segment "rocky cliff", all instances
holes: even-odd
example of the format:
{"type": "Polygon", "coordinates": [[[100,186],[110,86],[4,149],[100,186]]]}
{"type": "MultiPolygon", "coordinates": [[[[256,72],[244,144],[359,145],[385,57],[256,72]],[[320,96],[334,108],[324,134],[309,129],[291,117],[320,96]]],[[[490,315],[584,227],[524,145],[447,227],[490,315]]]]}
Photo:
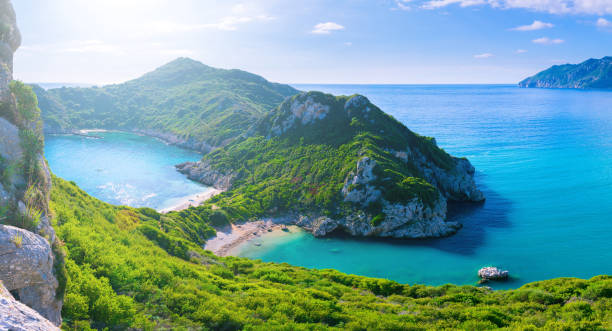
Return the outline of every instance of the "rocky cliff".
{"type": "Polygon", "coordinates": [[[10,226],[0,225],[0,276],[5,287],[15,293],[20,301],[37,311],[51,321],[58,325],[61,323],[61,301],[56,299],[56,294],[58,286],[58,282],[53,272],[54,256],[49,242],[40,236],[29,231],[10,226]]]}
{"type": "Polygon", "coordinates": [[[410,238],[442,237],[455,233],[462,225],[446,221],[447,200],[481,202],[485,198],[474,182],[475,169],[467,159],[452,157],[438,147],[434,139],[420,136],[412,132],[360,95],[335,97],[317,92],[308,92],[290,98],[266,116],[241,140],[206,155],[201,162],[181,164],[177,168],[191,178],[227,191],[225,195],[215,198],[214,208],[226,208],[228,214],[244,219],[265,215],[285,218],[291,214],[294,223],[321,237],[338,230],[354,236],[368,236],[410,238]]]}
{"type": "Polygon", "coordinates": [[[600,59],[590,59],[579,64],[574,64],[556,65],[533,76],[527,78],[519,83],[519,87],[534,88],[572,88],[581,89],[594,88],[603,89],[612,88],[612,57],[608,56],[600,59]]]}
{"type": "MultiPolygon", "coordinates": [[[[15,14],[9,0],[0,0],[0,278],[6,289],[16,294],[18,300],[37,311],[56,325],[61,325],[62,295],[59,282],[54,271],[62,269],[61,261],[63,256],[50,221],[48,206],[51,179],[48,167],[42,153],[42,129],[35,95],[27,86],[12,80],[13,54],[20,44],[21,38],[17,28],[15,14]]],[[[18,314],[30,312],[11,302],[12,298],[2,298],[4,311],[14,311],[18,314]]],[[[22,317],[0,314],[0,325],[10,325],[22,317]]],[[[36,329],[35,325],[24,324],[23,329],[36,329]]],[[[33,317],[30,322],[40,317],[33,317]]]]}

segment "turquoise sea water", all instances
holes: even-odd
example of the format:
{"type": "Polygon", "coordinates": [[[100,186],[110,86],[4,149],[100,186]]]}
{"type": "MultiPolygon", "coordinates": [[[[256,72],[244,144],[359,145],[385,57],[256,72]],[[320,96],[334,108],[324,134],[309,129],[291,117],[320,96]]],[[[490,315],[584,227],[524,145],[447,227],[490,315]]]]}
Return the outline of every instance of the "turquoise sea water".
{"type": "Polygon", "coordinates": [[[72,135],[46,135],[45,153],[51,169],[57,176],[74,181],[83,189],[97,198],[113,204],[161,209],[176,205],[182,198],[206,191],[208,187],[189,180],[175,170],[174,165],[187,161],[195,161],[201,159],[201,154],[169,145],[157,139],[129,133],[116,132],[90,133],[90,135],[102,138],[98,139],[72,135]]]}
{"type": "Polygon", "coordinates": [[[512,86],[426,86],[298,85],[299,90],[319,90],[335,94],[362,94],[417,133],[436,137],[438,144],[453,155],[468,157],[477,170],[477,182],[487,198],[484,205],[453,206],[448,218],[463,223],[464,227],[454,236],[442,239],[411,241],[394,240],[390,241],[341,238],[318,239],[299,231],[287,236],[262,238],[260,248],[248,242],[239,249],[241,256],[316,268],[334,268],[348,273],[393,279],[400,282],[436,285],[448,283],[472,284],[477,281],[476,272],[481,266],[494,265],[508,269],[513,277],[511,282],[493,285],[498,288],[517,287],[527,282],[565,276],[587,278],[600,274],[612,274],[612,91],[522,89],[512,86]]]}

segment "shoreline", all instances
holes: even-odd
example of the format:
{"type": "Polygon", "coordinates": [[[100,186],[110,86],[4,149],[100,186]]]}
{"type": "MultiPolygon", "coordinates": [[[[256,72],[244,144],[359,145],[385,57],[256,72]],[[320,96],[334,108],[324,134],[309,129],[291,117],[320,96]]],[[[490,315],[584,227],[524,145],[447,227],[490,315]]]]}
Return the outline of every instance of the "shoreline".
{"type": "Polygon", "coordinates": [[[212,146],[204,147],[191,144],[186,140],[180,138],[172,133],[158,132],[152,132],[145,129],[97,129],[82,129],[60,130],[44,130],[44,134],[59,135],[65,134],[66,135],[74,135],[95,138],[100,138],[95,136],[89,135],[89,133],[118,132],[129,133],[152,138],[157,139],[169,145],[173,145],[181,148],[197,152],[203,155],[219,147],[217,146],[212,146]]]}
{"type": "Polygon", "coordinates": [[[76,131],[79,133],[82,134],[96,133],[109,132],[109,130],[103,129],[81,129],[76,131]]]}
{"type": "Polygon", "coordinates": [[[165,214],[174,211],[179,211],[187,209],[193,206],[198,206],[205,201],[222,192],[222,190],[217,189],[211,186],[208,190],[188,196],[181,198],[179,202],[178,202],[172,206],[168,207],[158,210],[159,213],[165,214]]]}
{"type": "Polygon", "coordinates": [[[232,251],[239,246],[250,240],[260,237],[265,234],[276,231],[283,231],[291,225],[284,222],[280,222],[270,219],[265,220],[261,220],[236,224],[229,224],[217,230],[217,235],[207,241],[203,248],[212,251],[215,255],[223,257],[232,255],[232,251]]]}

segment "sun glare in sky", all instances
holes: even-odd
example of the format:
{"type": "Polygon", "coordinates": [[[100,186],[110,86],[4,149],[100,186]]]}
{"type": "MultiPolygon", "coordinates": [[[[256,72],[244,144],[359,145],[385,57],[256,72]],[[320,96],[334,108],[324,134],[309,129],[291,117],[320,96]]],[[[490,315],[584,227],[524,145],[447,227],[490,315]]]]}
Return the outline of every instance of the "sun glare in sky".
{"type": "Polygon", "coordinates": [[[21,0],[14,3],[23,39],[16,61],[16,77],[31,82],[66,82],[99,84],[119,82],[134,78],[178,57],[189,57],[215,67],[242,69],[260,74],[271,80],[288,83],[515,83],[529,74],[554,64],[581,62],[590,57],[601,57],[612,53],[612,0],[544,0],[540,1],[480,0],[355,0],[294,2],[273,0],[265,1],[129,0],[82,1],[72,0],[21,0]]]}

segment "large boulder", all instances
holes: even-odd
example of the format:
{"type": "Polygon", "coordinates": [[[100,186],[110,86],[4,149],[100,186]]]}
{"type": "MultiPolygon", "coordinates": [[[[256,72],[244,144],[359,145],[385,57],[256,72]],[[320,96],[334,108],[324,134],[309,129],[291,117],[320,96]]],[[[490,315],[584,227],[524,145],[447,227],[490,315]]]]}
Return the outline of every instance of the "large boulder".
{"type": "Polygon", "coordinates": [[[25,331],[59,331],[59,328],[43,317],[37,312],[31,308],[16,300],[0,281],[0,330],[25,331]]]}
{"type": "Polygon", "coordinates": [[[11,226],[0,225],[0,279],[8,290],[16,293],[18,300],[37,311],[46,318],[57,325],[61,325],[61,300],[56,299],[56,293],[58,282],[53,273],[53,266],[54,258],[48,241],[40,236],[31,232],[11,226]]]}
{"type": "Polygon", "coordinates": [[[496,267],[483,267],[485,268],[481,268],[478,272],[478,276],[481,278],[481,282],[486,282],[492,280],[497,280],[495,281],[503,280],[507,280],[509,277],[509,272],[496,267]]]}

